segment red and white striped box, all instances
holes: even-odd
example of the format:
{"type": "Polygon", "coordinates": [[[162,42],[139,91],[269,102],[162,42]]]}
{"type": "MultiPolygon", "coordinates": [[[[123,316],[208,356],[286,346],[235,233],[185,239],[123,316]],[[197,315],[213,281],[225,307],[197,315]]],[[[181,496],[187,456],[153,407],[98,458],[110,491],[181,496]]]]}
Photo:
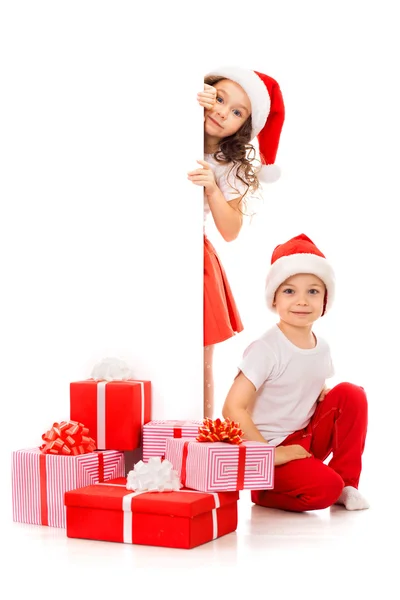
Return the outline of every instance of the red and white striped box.
{"type": "Polygon", "coordinates": [[[196,491],[183,489],[169,492],[132,492],[126,488],[126,479],[124,478],[67,492],[65,498],[67,520],[66,531],[67,537],[125,543],[189,549],[200,545],[235,531],[237,527],[237,508],[238,492],[216,493],[201,493],[196,491]]]}
{"type": "Polygon", "coordinates": [[[70,419],[82,423],[89,429],[91,437],[95,440],[97,449],[112,449],[122,451],[130,451],[140,447],[142,440],[142,428],[151,418],[151,382],[138,380],[110,381],[97,381],[92,379],[70,383],[70,419]]]}
{"type": "Polygon", "coordinates": [[[199,427],[203,425],[203,421],[197,420],[153,420],[143,425],[143,462],[147,462],[150,457],[164,457],[165,453],[166,438],[188,438],[193,439],[197,438],[199,427]]]}
{"type": "Polygon", "coordinates": [[[220,442],[210,443],[204,443],[186,439],[168,438],[166,442],[165,459],[170,461],[177,472],[184,486],[198,491],[209,492],[231,491],[244,489],[255,490],[273,489],[274,480],[274,460],[275,448],[265,443],[250,441],[245,441],[238,445],[220,442]]]}
{"type": "Polygon", "coordinates": [[[40,452],[39,448],[23,449],[12,453],[12,478],[13,520],[18,522],[64,528],[65,521],[64,492],[125,475],[125,465],[123,453],[116,451],[93,452],[74,456],[70,456],[47,454],[40,452]]]}

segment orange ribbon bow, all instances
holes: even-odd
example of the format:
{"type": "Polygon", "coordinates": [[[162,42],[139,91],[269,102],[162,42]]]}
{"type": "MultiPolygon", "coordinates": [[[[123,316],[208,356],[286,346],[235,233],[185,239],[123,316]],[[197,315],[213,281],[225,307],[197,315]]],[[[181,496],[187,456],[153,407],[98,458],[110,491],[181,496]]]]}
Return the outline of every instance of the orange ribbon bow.
{"type": "Polygon", "coordinates": [[[89,437],[89,430],[81,423],[74,421],[63,421],[60,423],[54,423],[52,428],[41,436],[45,443],[40,446],[40,452],[47,454],[52,454],[73,456],[88,453],[94,451],[96,447],[95,441],[89,437]]]}
{"type": "Polygon", "coordinates": [[[205,418],[201,427],[199,427],[199,434],[195,440],[199,442],[226,442],[232,444],[241,444],[244,433],[240,428],[239,424],[227,419],[222,422],[219,418],[213,421],[211,418],[205,418]]]}

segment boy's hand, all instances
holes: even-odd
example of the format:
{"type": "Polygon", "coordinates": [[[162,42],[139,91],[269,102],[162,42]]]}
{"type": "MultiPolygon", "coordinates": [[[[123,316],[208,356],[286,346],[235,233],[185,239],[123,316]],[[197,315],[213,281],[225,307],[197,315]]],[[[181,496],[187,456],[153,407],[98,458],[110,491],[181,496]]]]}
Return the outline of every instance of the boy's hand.
{"type": "Polygon", "coordinates": [[[206,162],[202,160],[197,161],[201,166],[202,164],[202,169],[197,169],[188,173],[188,179],[196,185],[205,187],[206,196],[210,194],[218,187],[216,183],[213,171],[210,165],[206,162]]]}
{"type": "Polygon", "coordinates": [[[204,84],[204,91],[197,94],[197,99],[200,105],[201,106],[207,109],[212,109],[216,101],[216,97],[217,93],[216,88],[207,84],[204,84]]]}
{"type": "Polygon", "coordinates": [[[287,446],[280,446],[275,449],[275,466],[283,465],[293,460],[301,459],[313,456],[300,445],[289,445],[287,446]]]}
{"type": "Polygon", "coordinates": [[[330,390],[330,388],[324,387],[319,396],[317,400],[319,402],[321,402],[325,397],[330,390]]]}

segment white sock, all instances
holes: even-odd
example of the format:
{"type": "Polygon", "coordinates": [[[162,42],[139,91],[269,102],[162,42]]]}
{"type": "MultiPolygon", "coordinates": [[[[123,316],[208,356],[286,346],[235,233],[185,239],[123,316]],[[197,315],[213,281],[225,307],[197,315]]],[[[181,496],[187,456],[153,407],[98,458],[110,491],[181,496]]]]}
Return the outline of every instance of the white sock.
{"type": "Polygon", "coordinates": [[[344,505],[347,510],[360,510],[369,508],[369,504],[365,498],[361,494],[358,490],[352,486],[345,486],[342,491],[341,495],[335,504],[340,504],[344,505]]]}

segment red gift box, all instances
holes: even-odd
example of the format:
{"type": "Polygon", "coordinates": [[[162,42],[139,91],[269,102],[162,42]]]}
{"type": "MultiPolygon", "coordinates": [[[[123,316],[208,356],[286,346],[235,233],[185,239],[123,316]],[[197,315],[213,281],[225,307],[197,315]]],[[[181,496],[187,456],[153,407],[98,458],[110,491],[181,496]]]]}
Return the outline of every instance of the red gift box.
{"type": "Polygon", "coordinates": [[[122,476],[126,473],[123,453],[115,451],[95,452],[72,456],[49,454],[42,453],[39,448],[32,448],[23,450],[14,451],[12,457],[12,484],[13,520],[18,522],[57,527],[65,527],[65,516],[64,495],[66,491],[122,476]]]}
{"type": "Polygon", "coordinates": [[[68,537],[136,544],[190,549],[234,531],[237,527],[237,502],[239,495],[236,491],[216,494],[208,494],[185,489],[169,492],[136,492],[126,489],[126,478],[120,478],[108,482],[70,491],[65,494],[67,522],[66,532],[68,537]]]}
{"type": "Polygon", "coordinates": [[[181,420],[152,420],[143,426],[143,461],[146,462],[152,457],[161,457],[165,456],[165,446],[167,437],[175,437],[179,438],[183,437],[196,439],[200,428],[204,421],[196,420],[187,421],[181,420]]]}
{"type": "Polygon", "coordinates": [[[71,420],[82,422],[89,430],[99,449],[116,449],[122,451],[133,450],[141,446],[142,426],[151,419],[151,382],[135,380],[115,381],[98,381],[91,379],[70,383],[70,416],[71,420]]]}

